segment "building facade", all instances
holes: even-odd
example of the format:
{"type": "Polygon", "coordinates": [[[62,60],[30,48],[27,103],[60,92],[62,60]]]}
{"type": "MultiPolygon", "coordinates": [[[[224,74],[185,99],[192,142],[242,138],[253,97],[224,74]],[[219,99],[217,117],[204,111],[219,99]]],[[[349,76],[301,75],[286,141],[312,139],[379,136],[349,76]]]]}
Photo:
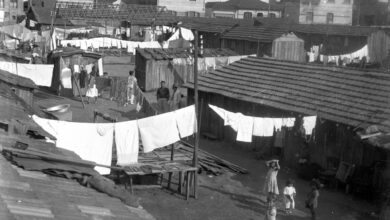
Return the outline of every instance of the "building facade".
{"type": "Polygon", "coordinates": [[[0,0],[0,24],[5,23],[9,24],[13,24],[17,22],[17,17],[23,15],[24,15],[23,8],[23,0],[0,0]]]}
{"type": "Polygon", "coordinates": [[[205,13],[205,0],[157,0],[157,5],[165,7],[169,10],[176,12],[176,15],[181,16],[199,17],[204,17],[205,13]]]}
{"type": "Polygon", "coordinates": [[[300,10],[299,23],[304,24],[333,24],[348,25],[352,25],[353,17],[353,4],[354,0],[300,0],[300,10]]]}

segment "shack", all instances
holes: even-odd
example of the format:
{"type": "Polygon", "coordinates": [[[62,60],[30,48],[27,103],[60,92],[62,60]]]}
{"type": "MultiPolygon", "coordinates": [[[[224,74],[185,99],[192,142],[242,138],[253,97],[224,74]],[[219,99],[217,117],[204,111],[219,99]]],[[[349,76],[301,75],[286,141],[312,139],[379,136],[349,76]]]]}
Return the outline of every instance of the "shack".
{"type": "MultiPolygon", "coordinates": [[[[384,179],[379,167],[389,165],[390,152],[388,148],[378,147],[360,139],[356,132],[366,129],[374,124],[388,129],[390,125],[387,121],[390,116],[390,105],[388,101],[390,97],[390,78],[387,73],[376,71],[362,71],[357,69],[328,67],[262,58],[249,57],[199,77],[199,98],[203,100],[204,105],[199,108],[204,110],[201,114],[201,134],[211,134],[218,139],[232,142],[235,146],[258,151],[263,158],[274,155],[275,149],[274,142],[275,137],[253,137],[252,143],[236,142],[236,133],[229,127],[224,125],[223,120],[206,105],[211,104],[233,112],[240,112],[245,115],[256,117],[275,117],[282,118],[293,117],[297,118],[294,127],[287,129],[283,138],[280,155],[286,165],[300,170],[302,159],[308,160],[308,164],[319,166],[322,170],[332,170],[334,178],[341,164],[347,164],[351,167],[355,167],[355,174],[351,176],[355,191],[365,191],[368,195],[380,192],[389,180],[384,179]],[[318,118],[312,135],[300,135],[299,119],[303,116],[314,116],[318,118]],[[369,170],[377,170],[376,174],[369,170]]],[[[187,83],[189,103],[193,103],[193,83],[187,83]]],[[[321,177],[320,172],[316,172],[310,177],[321,177]]]]}
{"type": "Polygon", "coordinates": [[[266,56],[271,56],[272,52],[272,44],[275,39],[280,37],[287,32],[287,29],[276,26],[238,26],[233,28],[228,31],[221,37],[222,41],[222,48],[227,48],[235,51],[240,54],[256,54],[259,56],[268,55],[266,56]]]}
{"type": "Polygon", "coordinates": [[[74,72],[74,65],[81,66],[95,66],[95,71],[99,73],[100,76],[103,71],[102,58],[100,54],[89,52],[84,51],[80,49],[72,48],[63,48],[65,49],[52,51],[48,56],[48,64],[54,64],[53,75],[52,79],[51,90],[55,92],[60,95],[77,96],[79,93],[77,87],[84,88],[80,84],[78,80],[74,80],[74,77],[72,77],[72,89],[67,89],[61,88],[61,72],[64,68],[69,67],[72,71],[72,75],[74,72]]]}
{"type": "Polygon", "coordinates": [[[19,76],[3,70],[0,70],[0,82],[1,84],[5,84],[12,88],[16,95],[26,102],[28,105],[32,106],[34,102],[33,99],[33,95],[34,89],[38,88],[32,80],[24,77],[19,76]]]}
{"type": "Polygon", "coordinates": [[[280,60],[293,61],[302,62],[306,62],[306,54],[304,48],[304,41],[296,36],[295,34],[291,33],[282,36],[282,37],[278,38],[273,41],[272,52],[272,57],[280,60]]]}
{"type": "Polygon", "coordinates": [[[182,25],[180,26],[190,29],[194,29],[198,30],[199,37],[202,36],[204,44],[204,48],[221,48],[222,39],[221,38],[224,33],[237,26],[249,26],[253,25],[253,20],[247,19],[220,18],[191,17],[181,17],[182,25]]]}
{"type": "MultiPolygon", "coordinates": [[[[160,82],[164,80],[169,88],[171,88],[173,84],[182,85],[182,84],[193,80],[193,53],[191,53],[189,49],[181,48],[172,48],[168,49],[137,49],[135,62],[136,64],[135,71],[139,87],[145,91],[150,91],[158,89],[160,86],[160,82]]],[[[213,60],[212,68],[218,66],[223,66],[228,64],[229,60],[234,61],[242,57],[233,51],[226,49],[204,49],[204,53],[200,57],[198,63],[198,68],[201,73],[207,71],[206,58],[214,58],[213,60]]]]}

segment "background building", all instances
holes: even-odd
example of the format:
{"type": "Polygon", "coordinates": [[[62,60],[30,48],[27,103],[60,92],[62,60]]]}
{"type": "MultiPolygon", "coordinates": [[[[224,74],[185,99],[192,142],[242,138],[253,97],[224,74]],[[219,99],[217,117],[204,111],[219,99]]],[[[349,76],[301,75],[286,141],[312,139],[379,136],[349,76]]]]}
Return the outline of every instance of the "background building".
{"type": "Polygon", "coordinates": [[[300,0],[300,10],[299,23],[304,24],[333,24],[352,25],[353,15],[353,4],[354,0],[300,0]]]}
{"type": "Polygon", "coordinates": [[[17,21],[17,17],[20,16],[24,15],[23,8],[23,0],[0,0],[0,24],[6,24],[4,23],[11,24],[16,23],[17,21]]]}
{"type": "Polygon", "coordinates": [[[205,13],[205,0],[119,0],[116,2],[119,2],[129,4],[133,4],[154,5],[164,7],[168,8],[167,9],[175,12],[177,16],[204,17],[205,13]]]}
{"type": "Polygon", "coordinates": [[[210,2],[206,4],[207,12],[207,16],[212,17],[226,17],[242,19],[249,19],[259,17],[273,17],[278,18],[282,17],[283,7],[280,5],[271,3],[271,4],[266,3],[259,0],[230,0],[225,2],[210,2]]]}

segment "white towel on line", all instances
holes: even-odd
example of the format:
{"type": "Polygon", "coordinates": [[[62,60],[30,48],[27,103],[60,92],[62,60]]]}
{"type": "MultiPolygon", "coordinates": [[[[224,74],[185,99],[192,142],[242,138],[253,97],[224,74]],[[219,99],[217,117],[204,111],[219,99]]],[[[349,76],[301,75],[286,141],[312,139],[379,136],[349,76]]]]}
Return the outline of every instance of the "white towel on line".
{"type": "MultiPolygon", "coordinates": [[[[111,165],[112,155],[113,137],[114,125],[111,123],[79,123],[63,121],[45,119],[33,116],[34,121],[44,129],[56,138],[56,146],[65,149],[75,152],[79,156],[84,160],[92,161],[96,163],[109,166],[111,165]]],[[[102,167],[95,167],[96,171],[103,175],[110,173],[110,169],[102,167]]]]}
{"type": "Polygon", "coordinates": [[[179,133],[176,123],[175,116],[174,112],[166,113],[150,117],[141,119],[138,120],[138,125],[143,147],[145,153],[153,151],[155,149],[167,146],[176,142],[180,140],[179,133]]]}
{"type": "Polygon", "coordinates": [[[303,126],[305,129],[306,136],[307,135],[311,135],[314,128],[315,128],[316,124],[317,116],[307,116],[309,117],[304,117],[303,120],[303,126]]]}
{"type": "Polygon", "coordinates": [[[254,117],[253,130],[253,136],[262,136],[266,137],[273,136],[275,124],[274,126],[274,119],[272,118],[266,118],[254,117]]]}
{"type": "Polygon", "coordinates": [[[139,146],[139,139],[138,124],[136,120],[132,121],[121,122],[115,123],[115,141],[117,153],[117,164],[122,166],[138,162],[139,146]]]}
{"type": "Polygon", "coordinates": [[[245,142],[252,142],[253,125],[254,123],[253,117],[242,115],[241,113],[237,113],[239,114],[239,118],[237,134],[236,140],[238,141],[245,142]]]}
{"type": "Polygon", "coordinates": [[[174,110],[175,118],[179,132],[181,138],[187,137],[197,132],[197,124],[195,111],[195,107],[196,106],[192,105],[175,111],[174,110]]]}

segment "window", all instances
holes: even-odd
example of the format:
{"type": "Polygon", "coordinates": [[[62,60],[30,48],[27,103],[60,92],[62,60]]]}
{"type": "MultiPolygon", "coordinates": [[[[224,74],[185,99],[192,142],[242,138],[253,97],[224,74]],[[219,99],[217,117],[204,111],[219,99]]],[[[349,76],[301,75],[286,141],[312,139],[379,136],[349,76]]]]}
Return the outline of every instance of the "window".
{"type": "Polygon", "coordinates": [[[301,0],[301,4],[305,5],[309,5],[310,4],[310,0],[301,0]]]}
{"type": "Polygon", "coordinates": [[[14,14],[12,17],[12,20],[16,20],[16,16],[14,14]]]}
{"type": "Polygon", "coordinates": [[[13,8],[18,8],[18,0],[10,0],[10,7],[13,8]]]}
{"type": "Polygon", "coordinates": [[[251,19],[252,17],[252,13],[250,12],[244,12],[244,19],[251,19]]]}
{"type": "Polygon", "coordinates": [[[263,13],[257,13],[257,17],[264,17],[263,13]]]}
{"type": "Polygon", "coordinates": [[[272,18],[276,18],[276,14],[274,13],[270,13],[269,16],[270,17],[272,18]]]}
{"type": "Polygon", "coordinates": [[[41,2],[41,7],[44,7],[44,1],[41,2]]]}
{"type": "Polygon", "coordinates": [[[0,0],[0,8],[4,8],[4,1],[6,0],[0,0]]]}
{"type": "Polygon", "coordinates": [[[312,23],[313,21],[313,16],[314,16],[313,12],[307,12],[306,17],[306,22],[308,23],[312,23]]]}
{"type": "Polygon", "coordinates": [[[332,13],[327,13],[326,20],[327,18],[326,23],[329,24],[333,24],[334,16],[334,14],[332,13]]]}
{"type": "Polygon", "coordinates": [[[347,4],[351,4],[351,0],[344,0],[344,2],[342,3],[347,4]]]}

